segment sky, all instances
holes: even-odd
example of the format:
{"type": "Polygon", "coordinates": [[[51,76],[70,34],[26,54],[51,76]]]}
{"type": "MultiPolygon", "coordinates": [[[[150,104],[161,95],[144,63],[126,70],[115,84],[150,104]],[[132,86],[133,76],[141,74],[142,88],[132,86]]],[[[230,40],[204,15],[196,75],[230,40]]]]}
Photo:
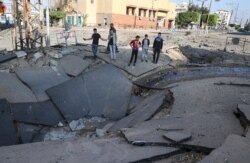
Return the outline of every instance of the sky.
{"type": "MultiPolygon", "coordinates": [[[[239,3],[239,7],[237,17],[237,21],[240,22],[243,17],[243,20],[244,24],[246,20],[249,19],[250,19],[250,0],[220,0],[219,2],[215,2],[215,0],[212,0],[212,3],[211,12],[215,12],[215,11],[220,9],[232,11],[230,10],[234,9],[234,14],[235,14],[237,4],[239,3]]],[[[170,0],[170,1],[175,3],[188,2],[188,0],[170,0]]],[[[193,0],[194,3],[200,5],[201,7],[201,2],[197,0],[193,0]]],[[[206,6],[209,6],[210,2],[210,0],[207,0],[205,3],[206,6]]],[[[233,15],[233,19],[234,17],[235,15],[233,15]]]]}

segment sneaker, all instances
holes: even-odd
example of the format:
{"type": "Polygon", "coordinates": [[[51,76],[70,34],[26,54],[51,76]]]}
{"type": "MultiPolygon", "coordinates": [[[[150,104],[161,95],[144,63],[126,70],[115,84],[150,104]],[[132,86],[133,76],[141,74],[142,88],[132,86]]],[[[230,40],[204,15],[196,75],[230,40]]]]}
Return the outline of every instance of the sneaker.
{"type": "Polygon", "coordinates": [[[130,63],[127,65],[130,66],[130,63]]]}
{"type": "Polygon", "coordinates": [[[141,60],[141,62],[144,62],[144,60],[141,60]]]}
{"type": "Polygon", "coordinates": [[[145,60],[145,62],[148,62],[148,60],[145,60]]]}
{"type": "Polygon", "coordinates": [[[134,62],[133,66],[137,65],[135,64],[134,62]]]}

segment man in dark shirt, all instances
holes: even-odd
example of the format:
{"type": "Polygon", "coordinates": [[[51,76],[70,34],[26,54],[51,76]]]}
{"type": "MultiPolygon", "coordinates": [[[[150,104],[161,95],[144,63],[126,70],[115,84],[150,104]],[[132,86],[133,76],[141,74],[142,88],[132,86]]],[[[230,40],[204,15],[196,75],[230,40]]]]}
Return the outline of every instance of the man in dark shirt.
{"type": "Polygon", "coordinates": [[[153,45],[154,54],[153,55],[153,63],[157,64],[159,57],[161,50],[162,52],[163,44],[163,39],[161,37],[161,33],[158,33],[158,35],[155,39],[153,45]]]}
{"type": "Polygon", "coordinates": [[[95,27],[93,30],[94,33],[93,33],[91,38],[88,39],[84,38],[82,39],[86,41],[87,40],[93,40],[92,43],[92,50],[94,57],[95,60],[97,57],[97,52],[99,43],[99,39],[103,40],[104,41],[108,41],[105,39],[103,39],[99,33],[97,33],[97,29],[95,27]]]}
{"type": "MultiPolygon", "coordinates": [[[[116,36],[117,38],[116,29],[117,28],[115,28],[113,23],[111,23],[110,26],[110,30],[109,31],[111,31],[112,30],[114,34],[115,32],[116,36]]],[[[109,53],[110,50],[109,45],[108,43],[107,47],[107,51],[106,49],[107,53],[109,53]]],[[[120,52],[118,50],[117,44],[115,45],[116,51],[116,52],[120,52]]],[[[109,33],[110,36],[110,32],[109,33]]]]}

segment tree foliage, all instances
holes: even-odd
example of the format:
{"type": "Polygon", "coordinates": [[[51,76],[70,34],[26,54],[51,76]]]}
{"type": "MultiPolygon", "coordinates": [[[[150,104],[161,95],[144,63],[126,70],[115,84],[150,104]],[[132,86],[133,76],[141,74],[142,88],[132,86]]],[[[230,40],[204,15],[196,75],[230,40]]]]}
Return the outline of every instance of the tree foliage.
{"type": "MultiPolygon", "coordinates": [[[[216,14],[210,14],[209,16],[208,25],[211,26],[216,26],[218,19],[218,15],[216,14]]],[[[208,15],[209,14],[203,14],[201,18],[202,20],[202,22],[207,23],[208,15]]]]}
{"type": "MultiPolygon", "coordinates": [[[[66,13],[62,10],[58,9],[50,9],[50,20],[53,22],[58,22],[62,19],[66,17],[66,13]]],[[[46,19],[46,9],[44,9],[44,16],[46,19]]]]}
{"type": "Polygon", "coordinates": [[[184,13],[179,13],[177,17],[177,20],[176,21],[179,26],[184,27],[191,23],[192,22],[198,22],[200,14],[197,12],[182,12],[184,13]]]}
{"type": "Polygon", "coordinates": [[[205,7],[199,7],[199,6],[194,4],[190,4],[188,8],[188,11],[191,12],[196,12],[204,14],[208,14],[209,13],[209,9],[205,7]]]}
{"type": "Polygon", "coordinates": [[[66,17],[66,13],[64,11],[60,10],[52,9],[50,12],[50,19],[54,22],[58,22],[62,19],[66,17]]]}

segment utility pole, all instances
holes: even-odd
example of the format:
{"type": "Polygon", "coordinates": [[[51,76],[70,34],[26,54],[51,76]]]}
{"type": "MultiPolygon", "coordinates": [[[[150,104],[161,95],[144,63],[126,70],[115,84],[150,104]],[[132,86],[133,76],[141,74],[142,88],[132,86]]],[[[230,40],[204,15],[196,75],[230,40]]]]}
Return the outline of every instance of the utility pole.
{"type": "Polygon", "coordinates": [[[50,18],[49,14],[50,16],[49,11],[49,4],[50,4],[49,0],[47,0],[46,16],[46,25],[47,29],[46,40],[46,46],[49,47],[50,47],[50,18]]]}
{"type": "Polygon", "coordinates": [[[236,11],[234,21],[235,24],[237,20],[238,11],[239,7],[239,3],[237,3],[236,11]]]}
{"type": "Polygon", "coordinates": [[[201,18],[203,14],[204,5],[207,0],[197,0],[201,2],[202,2],[201,8],[202,10],[202,14],[201,12],[199,23],[200,21],[200,27],[202,27],[202,18],[201,18]]]}
{"type": "MultiPolygon", "coordinates": [[[[13,11],[12,12],[14,16],[15,28],[15,48],[17,51],[20,47],[21,50],[32,48],[33,48],[37,45],[35,44],[40,44],[42,47],[42,38],[43,38],[39,33],[39,28],[41,28],[41,27],[38,22],[38,28],[33,29],[37,24],[36,19],[37,21],[37,17],[38,13],[40,16],[41,12],[37,8],[35,4],[36,0],[12,0],[13,11]],[[31,10],[33,11],[31,14],[31,10]]],[[[40,8],[40,0],[38,0],[38,8],[40,8]]]]}

